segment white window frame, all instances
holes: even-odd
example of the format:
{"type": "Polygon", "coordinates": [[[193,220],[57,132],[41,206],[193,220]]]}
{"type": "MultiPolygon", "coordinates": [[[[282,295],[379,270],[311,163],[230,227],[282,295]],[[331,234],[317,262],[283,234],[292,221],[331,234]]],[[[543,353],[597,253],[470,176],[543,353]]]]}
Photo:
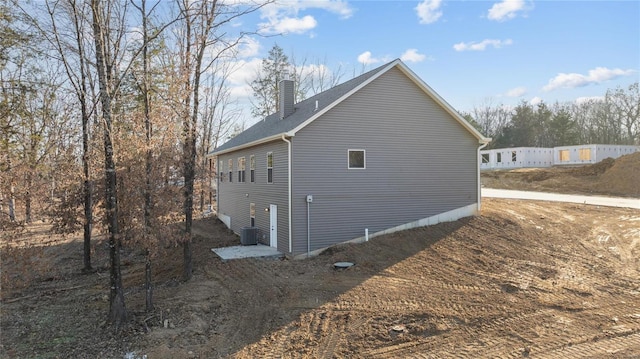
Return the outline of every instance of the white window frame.
{"type": "Polygon", "coordinates": [[[238,183],[244,183],[245,181],[246,160],[244,156],[238,158],[238,183]]]}
{"type": "Polygon", "coordinates": [[[274,162],[273,152],[267,152],[266,156],[267,174],[267,183],[271,184],[272,182],[273,184],[273,160],[274,162]],[[271,156],[271,164],[269,164],[269,159],[271,156]],[[271,176],[269,176],[269,170],[271,170],[271,176]]]}
{"type": "Polygon", "coordinates": [[[250,181],[251,183],[255,183],[255,155],[250,155],[250,181]]]}
{"type": "Polygon", "coordinates": [[[364,149],[348,149],[347,152],[347,167],[348,169],[361,170],[366,169],[366,150],[364,149]],[[357,151],[362,152],[363,154],[363,167],[351,167],[350,158],[350,152],[355,152],[357,151]]]}

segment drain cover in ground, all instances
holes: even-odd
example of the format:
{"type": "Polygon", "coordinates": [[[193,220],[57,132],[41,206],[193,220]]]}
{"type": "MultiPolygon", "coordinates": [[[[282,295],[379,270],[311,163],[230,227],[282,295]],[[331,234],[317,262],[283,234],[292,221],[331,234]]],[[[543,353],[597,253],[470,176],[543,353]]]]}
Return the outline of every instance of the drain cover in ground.
{"type": "Polygon", "coordinates": [[[336,268],[345,269],[343,268],[348,268],[354,265],[354,263],[350,262],[336,262],[335,264],[334,262],[334,267],[336,268]]]}

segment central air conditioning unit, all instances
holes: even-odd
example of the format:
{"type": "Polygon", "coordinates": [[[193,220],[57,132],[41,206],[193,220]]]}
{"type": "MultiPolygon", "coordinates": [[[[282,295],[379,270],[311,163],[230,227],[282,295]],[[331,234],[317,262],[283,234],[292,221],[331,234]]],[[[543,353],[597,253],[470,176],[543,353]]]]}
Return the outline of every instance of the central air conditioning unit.
{"type": "Polygon", "coordinates": [[[257,228],[255,227],[242,227],[241,230],[241,245],[257,245],[257,228]]]}

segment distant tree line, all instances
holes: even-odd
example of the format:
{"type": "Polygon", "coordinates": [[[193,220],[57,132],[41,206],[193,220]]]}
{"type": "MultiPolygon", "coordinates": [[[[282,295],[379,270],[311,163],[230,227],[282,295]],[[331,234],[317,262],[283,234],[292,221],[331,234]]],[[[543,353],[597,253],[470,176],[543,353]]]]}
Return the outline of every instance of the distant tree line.
{"type": "Polygon", "coordinates": [[[532,147],[551,147],[584,144],[601,144],[640,145],[640,91],[638,81],[625,88],[609,89],[602,99],[592,99],[577,103],[557,103],[550,105],[543,102],[534,105],[523,101],[513,108],[489,103],[473,108],[470,113],[463,113],[464,117],[486,136],[494,139],[487,148],[532,147]]]}

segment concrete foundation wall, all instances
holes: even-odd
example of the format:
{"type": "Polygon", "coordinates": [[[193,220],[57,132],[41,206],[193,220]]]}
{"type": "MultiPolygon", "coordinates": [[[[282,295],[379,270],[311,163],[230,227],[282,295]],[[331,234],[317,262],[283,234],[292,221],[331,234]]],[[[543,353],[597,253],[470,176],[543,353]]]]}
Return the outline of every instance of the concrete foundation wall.
{"type": "Polygon", "coordinates": [[[560,166],[565,165],[576,165],[591,164],[599,162],[607,158],[616,158],[639,151],[640,151],[640,146],[606,145],[593,144],[589,145],[565,146],[553,148],[554,154],[554,165],[560,166]]]}
{"type": "Polygon", "coordinates": [[[549,148],[520,147],[518,148],[510,148],[481,151],[482,160],[481,165],[481,169],[506,169],[517,168],[540,167],[551,167],[553,164],[553,149],[549,148]]]}
{"type": "Polygon", "coordinates": [[[565,146],[550,148],[543,148],[525,147],[498,149],[480,151],[481,157],[481,169],[485,170],[494,169],[503,169],[526,168],[534,167],[539,168],[568,165],[580,165],[596,163],[610,157],[615,159],[622,156],[636,152],[640,152],[640,146],[609,145],[589,144],[590,145],[565,146]]]}

